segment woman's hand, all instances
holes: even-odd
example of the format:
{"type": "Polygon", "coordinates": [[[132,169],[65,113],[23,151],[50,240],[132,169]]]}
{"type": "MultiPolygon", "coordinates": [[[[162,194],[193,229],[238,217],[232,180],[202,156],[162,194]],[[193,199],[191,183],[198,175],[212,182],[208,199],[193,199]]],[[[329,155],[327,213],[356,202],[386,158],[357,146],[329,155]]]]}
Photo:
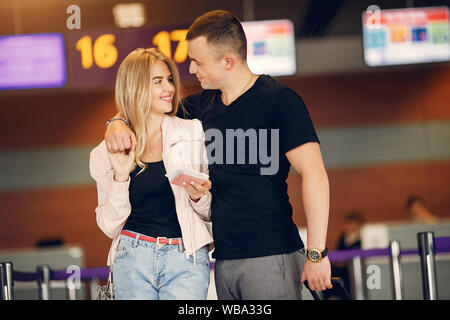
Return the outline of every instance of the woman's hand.
{"type": "Polygon", "coordinates": [[[130,172],[133,166],[135,161],[134,156],[134,150],[130,150],[127,155],[126,151],[119,152],[113,153],[108,152],[109,158],[114,171],[114,180],[117,182],[125,182],[128,180],[130,172]]]}
{"type": "Polygon", "coordinates": [[[210,180],[208,180],[200,184],[198,184],[191,180],[191,184],[185,184],[184,187],[186,191],[194,202],[197,202],[203,195],[207,194],[210,189],[211,189],[211,185],[212,185],[210,180]]]}

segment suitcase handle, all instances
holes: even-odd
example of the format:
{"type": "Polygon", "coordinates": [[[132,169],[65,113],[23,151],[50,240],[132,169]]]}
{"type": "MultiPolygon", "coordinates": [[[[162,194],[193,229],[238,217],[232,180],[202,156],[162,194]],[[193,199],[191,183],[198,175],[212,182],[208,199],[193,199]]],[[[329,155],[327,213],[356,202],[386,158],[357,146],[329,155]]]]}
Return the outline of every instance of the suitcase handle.
{"type": "MultiPolygon", "coordinates": [[[[345,288],[342,278],[338,277],[331,277],[331,282],[333,286],[334,287],[339,286],[342,291],[344,294],[346,298],[346,300],[352,300],[350,296],[345,288]]],[[[315,301],[316,300],[321,300],[316,291],[311,290],[309,286],[307,281],[305,280],[303,283],[305,287],[309,290],[315,301]]]]}

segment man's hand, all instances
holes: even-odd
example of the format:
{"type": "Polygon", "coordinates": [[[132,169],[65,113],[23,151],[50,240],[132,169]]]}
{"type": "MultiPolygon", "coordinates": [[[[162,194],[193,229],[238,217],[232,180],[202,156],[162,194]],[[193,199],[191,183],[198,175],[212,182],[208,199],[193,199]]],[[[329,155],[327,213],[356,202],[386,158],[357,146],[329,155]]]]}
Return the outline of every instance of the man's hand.
{"type": "Polygon", "coordinates": [[[212,185],[210,180],[208,180],[201,184],[201,185],[196,183],[192,181],[190,185],[187,184],[184,186],[186,191],[194,202],[196,202],[211,189],[211,185],[212,185]]]}
{"type": "Polygon", "coordinates": [[[127,127],[123,121],[116,120],[111,122],[108,126],[105,133],[105,141],[108,152],[113,153],[123,152],[135,149],[136,145],[136,137],[132,130],[127,127]]]}
{"type": "Polygon", "coordinates": [[[326,257],[318,262],[312,262],[307,258],[302,272],[301,279],[301,284],[306,280],[311,290],[315,291],[319,291],[333,288],[332,287],[331,280],[331,266],[328,257],[326,257]]]}
{"type": "MultiPolygon", "coordinates": [[[[306,217],[307,233],[307,248],[311,248],[324,249],[326,242],[326,237],[328,224],[329,208],[329,186],[328,179],[318,143],[316,142],[308,142],[287,152],[286,155],[290,163],[302,177],[302,193],[303,205],[306,217]]],[[[308,259],[305,263],[301,278],[302,284],[306,279],[311,290],[324,290],[327,288],[332,288],[331,281],[331,265],[327,256],[322,260],[315,263],[308,259]]]]}

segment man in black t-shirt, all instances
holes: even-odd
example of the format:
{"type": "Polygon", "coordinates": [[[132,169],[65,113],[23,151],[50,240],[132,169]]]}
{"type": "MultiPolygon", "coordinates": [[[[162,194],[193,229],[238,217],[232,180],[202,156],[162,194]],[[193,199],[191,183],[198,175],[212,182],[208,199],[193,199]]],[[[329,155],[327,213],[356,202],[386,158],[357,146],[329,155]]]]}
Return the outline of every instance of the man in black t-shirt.
{"type": "MultiPolygon", "coordinates": [[[[194,21],[187,34],[190,73],[195,74],[204,90],[183,99],[185,111],[181,110],[178,116],[201,119],[204,128],[208,154],[210,179],[212,183],[212,222],[215,247],[213,256],[216,260],[215,274],[216,288],[219,299],[301,299],[301,283],[306,280],[312,290],[324,290],[331,287],[331,270],[325,247],[329,209],[329,185],[319,146],[319,140],[302,98],[291,89],[267,75],[254,75],[247,66],[246,56],[247,43],[241,24],[230,12],[217,10],[205,14],[194,21]],[[286,181],[291,164],[302,177],[302,192],[307,224],[307,256],[296,226],[293,222],[286,181]]],[[[135,135],[120,120],[110,124],[104,136],[109,152],[122,152],[135,146],[135,135]]]]}

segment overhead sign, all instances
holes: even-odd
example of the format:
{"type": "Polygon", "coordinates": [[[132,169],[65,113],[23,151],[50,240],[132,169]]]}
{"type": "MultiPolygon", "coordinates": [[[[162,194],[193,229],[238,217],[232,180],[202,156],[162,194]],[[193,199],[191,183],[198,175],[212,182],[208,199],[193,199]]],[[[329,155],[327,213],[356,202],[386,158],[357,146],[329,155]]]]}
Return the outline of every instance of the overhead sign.
{"type": "Polygon", "coordinates": [[[294,26],[290,20],[269,20],[267,21],[260,21],[244,22],[243,26],[247,39],[247,57],[249,68],[256,74],[269,74],[273,76],[279,76],[292,75],[296,73],[296,58],[295,45],[294,26]]]}
{"type": "Polygon", "coordinates": [[[383,10],[371,13],[363,12],[363,22],[364,60],[368,66],[397,65],[445,61],[450,60],[449,19],[449,9],[446,7],[436,7],[432,8],[415,8],[388,10],[383,10]]]}
{"type": "Polygon", "coordinates": [[[67,42],[69,66],[70,78],[70,84],[74,86],[99,85],[109,85],[114,84],[118,68],[123,59],[132,51],[138,48],[158,47],[164,54],[172,58],[176,63],[182,78],[189,76],[188,70],[189,66],[186,62],[187,56],[187,44],[185,37],[187,32],[187,28],[162,28],[139,28],[117,29],[101,31],[72,31],[67,34],[67,42]]]}
{"type": "MultiPolygon", "coordinates": [[[[157,47],[166,55],[172,58],[177,65],[182,80],[192,79],[194,81],[195,77],[189,74],[189,60],[187,54],[187,44],[186,37],[188,25],[168,27],[118,28],[112,29],[83,31],[74,30],[66,33],[66,44],[62,33],[6,36],[0,37],[0,89],[40,88],[57,87],[67,86],[72,87],[94,87],[101,86],[114,87],[117,71],[123,59],[132,51],[138,48],[157,47]],[[66,51],[67,50],[68,73],[66,74],[66,51]]],[[[290,75],[296,73],[295,44],[293,23],[288,20],[276,20],[272,21],[260,21],[244,22],[243,27],[247,37],[248,47],[248,63],[251,70],[257,74],[269,74],[273,76],[290,75]]]]}
{"type": "Polygon", "coordinates": [[[64,42],[63,34],[59,33],[51,33],[47,34],[36,34],[22,35],[0,36],[0,89],[20,89],[43,88],[61,87],[65,85],[66,81],[66,70],[64,42]]]}

